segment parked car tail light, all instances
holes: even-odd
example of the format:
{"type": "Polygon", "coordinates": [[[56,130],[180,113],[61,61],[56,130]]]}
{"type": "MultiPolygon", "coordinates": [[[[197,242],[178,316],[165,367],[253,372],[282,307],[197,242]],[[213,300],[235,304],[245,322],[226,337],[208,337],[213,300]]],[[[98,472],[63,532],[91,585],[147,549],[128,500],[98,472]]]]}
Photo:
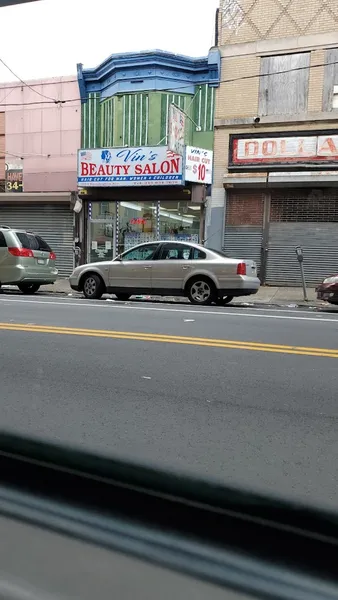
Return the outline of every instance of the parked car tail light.
{"type": "Polygon", "coordinates": [[[22,257],[29,258],[33,258],[33,253],[31,249],[24,248],[10,247],[9,246],[8,250],[10,254],[16,257],[22,257]]]}
{"type": "Polygon", "coordinates": [[[246,275],[246,264],[243,262],[242,262],[237,265],[237,275],[246,275]]]}
{"type": "Polygon", "coordinates": [[[52,260],[56,260],[56,255],[52,250],[50,253],[49,259],[52,260]]]}

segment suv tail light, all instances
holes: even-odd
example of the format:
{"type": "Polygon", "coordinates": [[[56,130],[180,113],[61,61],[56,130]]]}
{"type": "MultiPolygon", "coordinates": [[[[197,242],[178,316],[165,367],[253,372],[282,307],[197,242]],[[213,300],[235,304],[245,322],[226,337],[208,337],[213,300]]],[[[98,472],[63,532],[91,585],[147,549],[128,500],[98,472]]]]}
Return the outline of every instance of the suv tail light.
{"type": "Polygon", "coordinates": [[[51,250],[49,257],[50,260],[56,260],[56,254],[52,251],[51,250]]]}
{"type": "Polygon", "coordinates": [[[246,275],[246,264],[243,262],[242,262],[237,265],[237,275],[246,275]]]}
{"type": "Polygon", "coordinates": [[[33,258],[33,253],[31,249],[24,248],[10,247],[9,246],[8,250],[11,255],[17,257],[33,258]]]}

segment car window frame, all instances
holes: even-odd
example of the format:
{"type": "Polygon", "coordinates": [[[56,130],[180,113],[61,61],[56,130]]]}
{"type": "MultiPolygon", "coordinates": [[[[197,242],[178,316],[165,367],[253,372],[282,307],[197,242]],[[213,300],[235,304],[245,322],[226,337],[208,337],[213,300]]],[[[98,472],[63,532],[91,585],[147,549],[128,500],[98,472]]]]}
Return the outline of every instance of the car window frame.
{"type": "Polygon", "coordinates": [[[162,258],[162,254],[166,246],[170,246],[178,248],[178,247],[183,248],[181,247],[189,249],[189,254],[188,258],[184,259],[185,258],[181,259],[179,258],[174,260],[183,260],[187,261],[190,260],[191,254],[193,247],[188,244],[184,243],[178,244],[177,242],[173,241],[169,241],[167,242],[163,242],[162,246],[161,244],[161,249],[159,253],[159,256],[158,260],[162,260],[164,261],[168,260],[166,258],[162,258]]]}
{"type": "Polygon", "coordinates": [[[203,250],[199,248],[193,247],[191,247],[191,251],[190,260],[192,260],[194,262],[200,260],[207,260],[207,253],[203,250]],[[204,257],[200,258],[196,258],[196,260],[193,256],[193,253],[196,251],[204,254],[204,257]]]}
{"type": "Polygon", "coordinates": [[[149,262],[157,259],[158,252],[161,245],[160,243],[155,243],[150,242],[130,249],[126,251],[119,257],[121,262],[143,262],[141,261],[149,262]],[[143,247],[143,248],[148,246],[155,246],[156,248],[153,257],[149,259],[142,259],[142,261],[134,260],[126,260],[125,257],[128,254],[134,251],[143,247]]]}

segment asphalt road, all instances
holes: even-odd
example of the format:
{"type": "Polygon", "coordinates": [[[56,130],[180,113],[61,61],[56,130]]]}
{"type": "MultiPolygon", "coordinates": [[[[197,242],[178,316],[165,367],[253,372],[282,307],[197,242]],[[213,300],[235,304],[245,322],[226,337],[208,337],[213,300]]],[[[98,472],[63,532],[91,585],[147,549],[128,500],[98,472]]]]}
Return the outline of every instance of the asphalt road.
{"type": "Polygon", "coordinates": [[[112,455],[128,457],[199,474],[209,474],[225,482],[335,507],[337,494],[338,420],[337,368],[338,364],[338,313],[224,307],[204,308],[157,304],[97,302],[68,298],[27,297],[2,294],[0,298],[0,401],[1,427],[86,447],[112,455]]]}

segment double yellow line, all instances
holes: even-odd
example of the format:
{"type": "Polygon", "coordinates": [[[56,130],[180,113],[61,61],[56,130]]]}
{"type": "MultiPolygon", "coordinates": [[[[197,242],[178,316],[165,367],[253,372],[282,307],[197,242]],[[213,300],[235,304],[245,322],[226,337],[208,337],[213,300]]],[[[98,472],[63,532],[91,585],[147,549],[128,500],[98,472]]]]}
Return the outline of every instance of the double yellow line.
{"type": "Polygon", "coordinates": [[[180,344],[219,348],[255,351],[321,357],[338,358],[338,349],[331,349],[307,347],[271,344],[256,342],[239,341],[205,338],[147,333],[129,332],[76,328],[10,323],[0,323],[0,330],[52,334],[68,335],[114,339],[180,344]]]}

